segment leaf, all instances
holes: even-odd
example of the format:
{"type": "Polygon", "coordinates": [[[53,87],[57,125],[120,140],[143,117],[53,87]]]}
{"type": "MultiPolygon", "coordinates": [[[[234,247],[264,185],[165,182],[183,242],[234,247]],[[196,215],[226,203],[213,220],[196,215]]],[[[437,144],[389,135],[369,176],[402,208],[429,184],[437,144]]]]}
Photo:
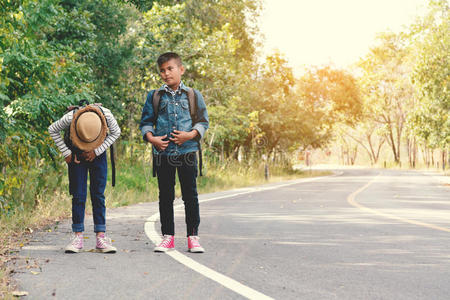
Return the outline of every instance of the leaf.
{"type": "Polygon", "coordinates": [[[39,272],[33,271],[29,271],[34,275],[38,275],[41,273],[39,272]]]}
{"type": "Polygon", "coordinates": [[[6,95],[2,93],[0,93],[0,100],[6,101],[10,101],[10,98],[6,95]]]}

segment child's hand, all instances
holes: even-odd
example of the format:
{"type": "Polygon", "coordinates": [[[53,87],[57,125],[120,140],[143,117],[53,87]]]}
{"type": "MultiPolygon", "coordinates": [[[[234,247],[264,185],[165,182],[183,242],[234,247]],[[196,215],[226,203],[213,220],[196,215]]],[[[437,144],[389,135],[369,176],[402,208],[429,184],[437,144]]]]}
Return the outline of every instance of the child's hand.
{"type": "Polygon", "coordinates": [[[169,139],[171,141],[178,145],[182,145],[185,142],[192,139],[197,135],[197,131],[195,130],[189,132],[174,130],[172,134],[174,137],[169,139]]]}
{"type": "Polygon", "coordinates": [[[151,136],[151,138],[147,140],[154,145],[159,151],[163,151],[168,147],[169,141],[167,140],[165,141],[163,140],[167,138],[167,135],[163,135],[165,136],[151,136]]]}
{"type": "Polygon", "coordinates": [[[95,159],[96,155],[94,151],[90,151],[88,152],[84,152],[83,151],[82,156],[86,161],[91,162],[95,159]]]}
{"type": "MultiPolygon", "coordinates": [[[[72,154],[68,155],[70,156],[65,157],[65,160],[67,164],[71,163],[72,161],[72,154]]],[[[78,164],[79,163],[81,162],[76,158],[78,157],[74,156],[74,162],[78,164]]]]}

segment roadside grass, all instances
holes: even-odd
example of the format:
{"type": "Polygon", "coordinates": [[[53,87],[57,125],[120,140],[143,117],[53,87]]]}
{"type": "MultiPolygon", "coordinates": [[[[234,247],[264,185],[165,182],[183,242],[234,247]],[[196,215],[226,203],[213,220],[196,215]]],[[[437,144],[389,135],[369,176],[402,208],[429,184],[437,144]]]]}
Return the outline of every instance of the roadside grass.
{"type": "Polygon", "coordinates": [[[39,196],[39,204],[33,211],[29,210],[17,210],[12,216],[6,217],[4,216],[0,218],[0,298],[11,299],[17,299],[12,296],[11,291],[15,288],[11,284],[10,277],[15,270],[12,261],[17,258],[17,254],[20,248],[28,242],[34,230],[44,230],[51,231],[52,225],[57,224],[63,219],[69,217],[71,213],[71,200],[67,194],[58,191],[51,195],[46,195],[45,199],[39,196]]]}
{"type": "MultiPolygon", "coordinates": [[[[14,271],[13,262],[22,246],[26,244],[31,237],[31,233],[36,230],[51,231],[63,220],[71,216],[71,197],[68,192],[68,179],[64,172],[60,186],[53,191],[37,196],[36,200],[37,206],[33,209],[17,209],[12,215],[0,217],[0,298],[13,299],[11,292],[16,288],[11,281],[11,276],[14,271]]],[[[254,165],[242,164],[235,161],[227,161],[223,162],[205,162],[204,169],[204,176],[198,177],[198,193],[209,193],[243,187],[304,177],[323,176],[331,173],[327,171],[304,171],[294,170],[281,166],[269,166],[270,176],[268,180],[265,179],[265,170],[263,164],[254,165]]],[[[138,203],[157,201],[158,197],[158,188],[157,179],[152,176],[151,163],[142,160],[126,161],[122,160],[116,164],[116,187],[111,187],[111,175],[109,170],[107,187],[105,192],[106,206],[110,208],[130,205],[138,203]]],[[[181,197],[180,185],[177,178],[176,189],[176,197],[181,197]]],[[[86,213],[91,214],[92,208],[89,198],[86,205],[86,213]]],[[[61,176],[61,172],[48,175],[48,180],[55,176],[61,176]]]]}

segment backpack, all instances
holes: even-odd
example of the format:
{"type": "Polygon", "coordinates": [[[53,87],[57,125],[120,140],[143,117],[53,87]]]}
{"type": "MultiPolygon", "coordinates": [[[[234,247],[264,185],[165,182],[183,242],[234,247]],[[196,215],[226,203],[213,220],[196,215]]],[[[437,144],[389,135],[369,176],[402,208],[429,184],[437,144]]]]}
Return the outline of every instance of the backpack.
{"type": "MultiPolygon", "coordinates": [[[[72,162],[73,162],[76,154],[80,155],[84,152],[75,146],[73,144],[70,137],[70,125],[64,132],[64,142],[67,146],[75,155],[72,155],[72,162]]],[[[87,99],[81,99],[78,105],[72,105],[67,107],[66,113],[73,111],[74,115],[78,110],[87,106],[90,105],[87,99]]],[[[112,179],[112,185],[114,188],[115,184],[115,169],[114,146],[114,142],[110,147],[110,155],[112,175],[111,177],[112,179]]],[[[99,108],[100,110],[103,114],[105,116],[101,103],[95,103],[91,105],[93,105],[99,108]]]]}
{"type": "MultiPolygon", "coordinates": [[[[197,103],[198,99],[194,89],[189,88],[187,92],[189,107],[190,114],[192,122],[192,126],[198,123],[197,114],[197,103]]],[[[153,110],[154,114],[153,123],[156,124],[158,117],[161,94],[165,91],[162,90],[154,90],[152,97],[152,102],[153,110]]],[[[200,141],[197,141],[199,149],[199,175],[203,177],[202,170],[202,164],[203,166],[202,157],[202,152],[201,145],[200,141]]],[[[153,177],[156,177],[155,155],[153,155],[153,177]]]]}

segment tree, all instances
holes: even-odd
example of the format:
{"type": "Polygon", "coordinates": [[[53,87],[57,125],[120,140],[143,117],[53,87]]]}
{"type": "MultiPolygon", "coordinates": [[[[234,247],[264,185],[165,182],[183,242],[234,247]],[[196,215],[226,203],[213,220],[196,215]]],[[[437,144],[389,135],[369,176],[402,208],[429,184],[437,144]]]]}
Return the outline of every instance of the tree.
{"type": "MultiPolygon", "coordinates": [[[[91,97],[92,93],[87,80],[90,74],[90,68],[75,59],[73,49],[67,44],[54,43],[49,36],[55,33],[57,21],[67,16],[64,10],[56,1],[21,1],[20,5],[8,7],[9,11],[2,10],[2,24],[8,25],[1,29],[2,37],[6,37],[1,44],[0,59],[2,66],[0,74],[0,97],[3,105],[0,113],[1,123],[0,167],[3,175],[0,181],[0,198],[7,199],[0,206],[0,213],[8,212],[19,206],[34,205],[33,198],[23,201],[27,191],[39,192],[46,189],[48,183],[42,179],[52,165],[48,163],[42,163],[44,159],[51,161],[56,153],[46,131],[49,124],[63,111],[63,107],[82,98],[91,97]],[[31,177],[38,179],[36,181],[26,180],[31,177]]],[[[85,17],[83,15],[71,25],[77,26],[77,21],[85,17]]],[[[59,167],[55,162],[52,167],[59,167]]]]}
{"type": "MultiPolygon", "coordinates": [[[[154,3],[152,9],[144,14],[142,31],[138,42],[142,56],[143,77],[130,86],[140,86],[143,95],[150,89],[159,87],[161,83],[156,68],[156,60],[159,55],[168,51],[177,52],[183,59],[183,63],[187,70],[183,79],[184,83],[201,91],[205,98],[210,112],[211,125],[217,122],[217,126],[213,125],[208,134],[214,134],[212,148],[223,150],[227,156],[236,152],[238,147],[247,141],[247,133],[244,120],[249,112],[245,108],[254,96],[255,85],[255,68],[254,55],[245,56],[240,49],[244,46],[237,36],[238,31],[245,31],[245,19],[235,20],[234,15],[236,8],[246,7],[248,1],[225,1],[220,3],[205,1],[187,1],[181,4],[166,6],[154,3]],[[209,16],[218,16],[212,24],[207,23],[209,16]],[[229,9],[232,5],[236,5],[234,9],[229,9]],[[234,126],[237,121],[241,126],[234,126]],[[231,20],[237,24],[230,24],[231,20]],[[223,111],[229,112],[223,115],[223,111]]],[[[249,38],[247,42],[252,43],[249,38]]]]}
{"type": "Polygon", "coordinates": [[[383,125],[384,135],[392,150],[393,156],[396,163],[400,163],[401,156],[400,149],[402,139],[405,126],[407,110],[412,106],[414,90],[412,85],[409,80],[408,75],[411,70],[411,65],[406,63],[410,51],[403,36],[390,33],[379,34],[378,40],[379,44],[371,49],[370,52],[359,64],[362,74],[362,88],[365,99],[365,105],[373,107],[374,118],[375,122],[383,125]]]}
{"type": "Polygon", "coordinates": [[[269,155],[279,146],[286,150],[295,142],[295,138],[299,129],[297,121],[298,120],[296,112],[298,107],[296,102],[292,96],[292,89],[295,82],[293,73],[291,68],[287,66],[287,61],[282,57],[280,53],[276,53],[267,57],[264,65],[261,71],[260,86],[259,85],[260,96],[252,101],[250,104],[254,113],[257,112],[258,118],[257,128],[260,132],[256,137],[264,139],[264,149],[269,155]]]}
{"type": "Polygon", "coordinates": [[[449,6],[448,1],[430,1],[429,12],[425,17],[412,26],[411,31],[411,38],[414,42],[414,46],[418,49],[418,57],[414,69],[412,79],[419,92],[419,97],[415,113],[411,116],[411,120],[414,125],[415,132],[422,138],[427,146],[434,148],[439,147],[443,149],[448,149],[450,142],[450,102],[449,81],[450,67],[449,63],[450,59],[450,29],[449,6]]]}
{"type": "Polygon", "coordinates": [[[312,138],[310,142],[313,147],[322,147],[330,140],[338,124],[354,125],[361,117],[362,111],[361,98],[359,88],[354,77],[344,70],[334,69],[329,66],[321,68],[312,68],[303,76],[299,79],[297,92],[301,101],[300,105],[305,112],[302,116],[308,118],[306,124],[311,127],[312,138]]]}

